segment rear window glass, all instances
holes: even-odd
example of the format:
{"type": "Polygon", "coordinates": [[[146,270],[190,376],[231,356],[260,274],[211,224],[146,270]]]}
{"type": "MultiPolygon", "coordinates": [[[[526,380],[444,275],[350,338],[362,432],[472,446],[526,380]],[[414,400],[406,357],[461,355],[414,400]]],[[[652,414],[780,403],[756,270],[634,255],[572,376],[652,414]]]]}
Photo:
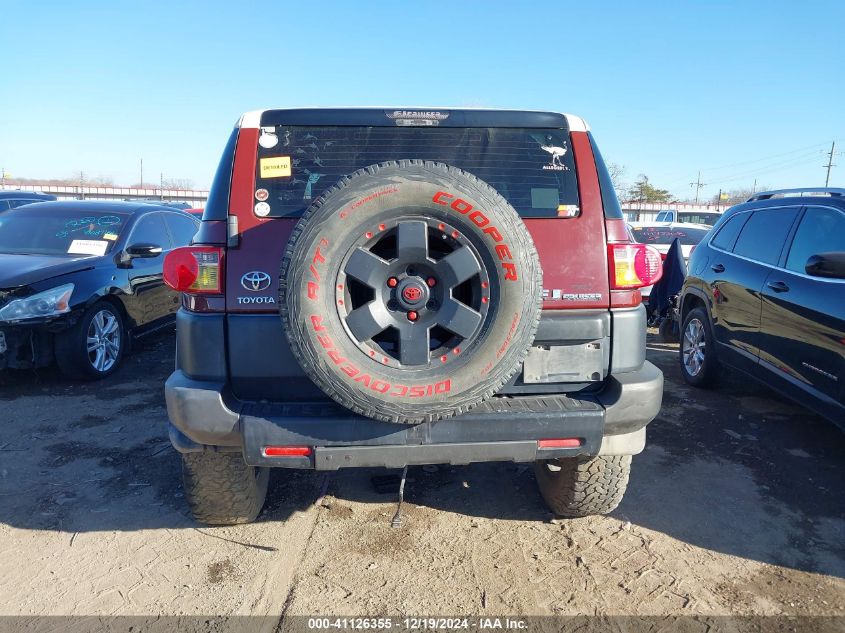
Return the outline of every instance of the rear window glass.
{"type": "Polygon", "coordinates": [[[324,127],[278,126],[262,128],[256,168],[256,189],[266,189],[269,195],[261,215],[272,217],[299,217],[309,205],[342,177],[361,168],[381,162],[405,159],[419,159],[443,162],[467,171],[491,185],[524,217],[573,217],[580,212],[575,166],[567,131],[554,129],[419,127],[324,127]]]}
{"type": "Polygon", "coordinates": [[[634,237],[638,243],[661,245],[669,245],[676,239],[680,239],[682,245],[695,245],[699,243],[709,231],[695,228],[640,227],[632,228],[634,237]]]}

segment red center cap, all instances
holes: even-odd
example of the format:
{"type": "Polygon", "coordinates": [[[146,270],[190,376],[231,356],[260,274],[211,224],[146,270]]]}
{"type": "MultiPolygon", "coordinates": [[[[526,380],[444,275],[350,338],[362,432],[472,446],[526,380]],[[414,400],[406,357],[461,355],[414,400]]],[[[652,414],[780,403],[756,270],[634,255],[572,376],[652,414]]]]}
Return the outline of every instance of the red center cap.
{"type": "Polygon", "coordinates": [[[413,286],[408,286],[403,289],[403,298],[407,301],[411,303],[415,303],[419,301],[422,297],[422,291],[420,288],[413,286]]]}

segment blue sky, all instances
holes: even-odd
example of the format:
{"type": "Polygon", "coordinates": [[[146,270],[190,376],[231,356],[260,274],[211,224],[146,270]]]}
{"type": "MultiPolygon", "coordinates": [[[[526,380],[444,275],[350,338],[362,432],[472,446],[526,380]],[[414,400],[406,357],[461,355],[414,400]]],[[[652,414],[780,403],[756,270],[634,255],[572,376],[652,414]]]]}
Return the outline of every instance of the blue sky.
{"type": "MultiPolygon", "coordinates": [[[[90,176],[109,176],[122,185],[139,181],[139,159],[144,159],[145,179],[190,178],[198,188],[208,186],[229,130],[241,112],[259,108],[310,105],[452,105],[559,110],[580,114],[590,122],[606,160],[626,166],[628,182],[641,173],[681,198],[692,196],[691,182],[702,169],[702,197],[727,189],[753,185],[820,186],[832,139],[845,151],[845,49],[842,44],[843,2],[449,2],[217,2],[159,2],[0,0],[0,30],[4,51],[0,74],[0,166],[18,177],[68,177],[83,170],[90,176]]],[[[831,185],[845,186],[845,154],[832,171],[831,185]]]]}

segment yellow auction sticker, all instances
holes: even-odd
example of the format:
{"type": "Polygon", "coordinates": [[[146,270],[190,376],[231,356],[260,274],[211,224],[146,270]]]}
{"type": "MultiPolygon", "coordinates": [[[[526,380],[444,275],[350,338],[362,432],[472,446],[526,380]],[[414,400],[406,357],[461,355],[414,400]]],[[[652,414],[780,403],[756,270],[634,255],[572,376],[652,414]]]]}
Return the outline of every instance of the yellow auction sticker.
{"type": "Polygon", "coordinates": [[[260,158],[260,174],[261,178],[266,178],[287,177],[291,176],[291,160],[290,156],[277,156],[279,157],[260,158]]]}

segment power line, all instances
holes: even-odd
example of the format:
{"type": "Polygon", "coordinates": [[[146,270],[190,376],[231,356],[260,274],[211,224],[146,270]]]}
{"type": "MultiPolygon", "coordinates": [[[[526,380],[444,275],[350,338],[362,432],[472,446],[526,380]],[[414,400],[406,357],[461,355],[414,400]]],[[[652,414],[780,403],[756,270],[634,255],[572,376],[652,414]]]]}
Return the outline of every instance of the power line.
{"type": "MultiPolygon", "coordinates": [[[[825,143],[817,143],[815,144],[760,158],[747,160],[721,166],[704,168],[701,171],[705,173],[709,172],[718,171],[744,165],[752,164],[781,158],[787,156],[793,157],[787,160],[797,159],[804,156],[820,152],[825,143]],[[793,156],[794,154],[799,154],[799,156],[793,156]]],[[[765,169],[768,167],[764,166],[759,169],[765,169]]]]}
{"type": "Polygon", "coordinates": [[[761,162],[793,154],[805,152],[811,149],[820,149],[825,143],[816,143],[816,144],[761,158],[748,160],[717,167],[704,168],[703,171],[717,171],[743,165],[761,162]]]}
{"type": "MultiPolygon", "coordinates": [[[[729,182],[751,177],[792,166],[797,166],[806,164],[815,160],[818,155],[818,151],[814,150],[801,155],[796,156],[778,162],[752,169],[739,172],[732,174],[727,177],[715,177],[710,179],[720,182],[729,182]]],[[[682,183],[676,183],[670,187],[680,187],[682,183]]],[[[689,185],[694,187],[697,183],[689,183],[689,185]]]]}
{"type": "Polygon", "coordinates": [[[728,182],[732,182],[768,173],[782,171],[790,168],[812,164],[815,160],[816,156],[808,156],[797,162],[789,161],[780,164],[772,165],[760,170],[753,170],[749,172],[738,174],[728,178],[722,178],[718,179],[720,183],[728,182]]]}

